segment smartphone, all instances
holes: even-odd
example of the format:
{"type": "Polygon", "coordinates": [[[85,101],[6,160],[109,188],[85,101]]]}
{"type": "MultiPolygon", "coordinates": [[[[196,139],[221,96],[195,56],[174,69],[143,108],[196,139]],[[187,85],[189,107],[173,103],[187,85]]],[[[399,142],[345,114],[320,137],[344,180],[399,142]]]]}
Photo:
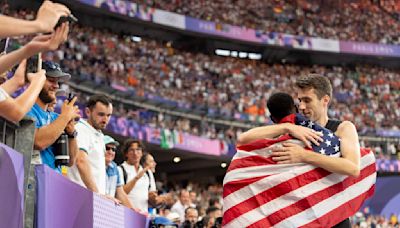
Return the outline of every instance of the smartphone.
{"type": "Polygon", "coordinates": [[[42,69],[42,62],[41,53],[35,55],[30,57],[27,61],[26,73],[35,73],[42,69]]]}
{"type": "Polygon", "coordinates": [[[78,22],[78,19],[73,15],[71,14],[67,16],[61,16],[58,21],[54,28],[54,30],[55,30],[65,22],[69,22],[70,24],[76,22],[74,23],[78,22]]]}
{"type": "Polygon", "coordinates": [[[71,92],[69,93],[67,98],[68,102],[71,102],[72,100],[75,96],[75,94],[71,92]]]}

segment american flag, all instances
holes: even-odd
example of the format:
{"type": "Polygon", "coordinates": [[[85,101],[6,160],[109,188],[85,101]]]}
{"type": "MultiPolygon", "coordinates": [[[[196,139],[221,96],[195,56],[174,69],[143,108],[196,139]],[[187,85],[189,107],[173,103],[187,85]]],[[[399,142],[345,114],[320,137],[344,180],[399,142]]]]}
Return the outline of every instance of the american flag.
{"type": "MultiPolygon", "coordinates": [[[[302,163],[290,164],[276,164],[271,157],[271,147],[278,145],[285,141],[302,144],[300,141],[292,139],[288,134],[274,140],[259,140],[247,145],[239,146],[236,154],[233,158],[224,179],[223,198],[223,227],[251,227],[330,227],[355,214],[360,208],[365,199],[373,195],[376,176],[375,157],[369,149],[361,149],[361,172],[359,177],[355,178],[329,172],[321,168],[302,163]]],[[[334,152],[336,148],[332,142],[330,146],[320,146],[334,152]]],[[[330,138],[328,132],[324,132],[324,141],[330,138]]]]}

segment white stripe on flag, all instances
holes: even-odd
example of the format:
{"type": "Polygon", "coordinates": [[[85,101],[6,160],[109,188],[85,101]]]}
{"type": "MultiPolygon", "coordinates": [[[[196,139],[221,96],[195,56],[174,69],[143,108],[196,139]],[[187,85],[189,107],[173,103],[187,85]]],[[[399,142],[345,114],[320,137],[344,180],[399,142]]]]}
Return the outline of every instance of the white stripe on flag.
{"type": "MultiPolygon", "coordinates": [[[[342,181],[348,177],[345,175],[335,174],[331,174],[321,179],[313,182],[288,193],[269,202],[246,213],[241,215],[230,222],[224,227],[245,227],[251,225],[256,221],[260,220],[273,213],[294,203],[295,197],[299,200],[304,198],[312,194],[342,181]]],[[[267,180],[269,178],[264,178],[248,186],[246,190],[241,189],[227,196],[224,200],[224,211],[236,205],[238,201],[237,199],[241,199],[241,202],[270,188],[265,188],[265,180],[271,185],[271,180],[267,180]],[[225,209],[225,205],[229,206],[225,209]],[[242,190],[244,192],[238,192],[242,190]]],[[[372,153],[371,153],[361,158],[361,170],[374,163],[373,155],[372,153]]],[[[303,165],[311,170],[316,168],[314,166],[308,165],[303,165]]],[[[278,184],[292,178],[292,175],[291,177],[281,181],[277,180],[278,184]]],[[[283,175],[275,175],[279,177],[283,175]]],[[[272,187],[276,185],[275,183],[272,187]]],[[[297,174],[296,176],[301,174],[297,174]]]]}
{"type": "Polygon", "coordinates": [[[305,165],[304,163],[297,163],[295,164],[287,164],[271,165],[271,164],[249,167],[243,168],[239,168],[231,171],[227,173],[225,177],[224,176],[223,184],[238,180],[248,179],[250,176],[251,178],[269,175],[279,174],[283,172],[291,172],[296,167],[301,167],[305,165]]]}
{"type": "Polygon", "coordinates": [[[359,182],[356,183],[347,188],[344,192],[340,192],[315,205],[314,206],[283,221],[275,225],[274,227],[280,227],[284,228],[289,227],[298,227],[307,224],[331,211],[340,206],[337,202],[343,202],[343,204],[353,199],[367,191],[368,191],[371,186],[373,186],[376,181],[376,173],[373,173],[359,182]],[[315,213],[316,217],[312,216],[315,213]]]}
{"type": "MultiPolygon", "coordinates": [[[[302,174],[315,169],[315,167],[310,165],[301,164],[301,166],[297,169],[293,171],[293,164],[290,170],[285,172],[263,178],[253,183],[234,192],[229,195],[223,199],[223,210],[225,211],[236,205],[238,202],[237,198],[242,200],[240,201],[244,201],[254,196],[275,186],[279,184],[295,177],[302,174]],[[268,182],[268,187],[264,184],[268,182]]],[[[248,174],[245,178],[249,178],[248,174]]],[[[276,166],[274,165],[270,165],[270,166],[276,166]]]]}

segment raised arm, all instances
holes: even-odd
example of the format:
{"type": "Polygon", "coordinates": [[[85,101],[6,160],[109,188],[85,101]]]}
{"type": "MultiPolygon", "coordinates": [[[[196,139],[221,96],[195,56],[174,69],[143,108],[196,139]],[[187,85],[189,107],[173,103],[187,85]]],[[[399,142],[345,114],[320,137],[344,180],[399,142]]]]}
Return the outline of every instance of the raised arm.
{"type": "Polygon", "coordinates": [[[358,140],[358,135],[354,126],[351,122],[345,121],[339,125],[336,135],[341,139],[341,148],[342,157],[331,157],[317,153],[313,153],[296,144],[288,143],[283,143],[283,147],[275,147],[272,154],[274,160],[278,162],[278,164],[285,164],[302,162],[317,166],[331,172],[357,177],[360,172],[360,148],[358,140]]]}
{"type": "Polygon", "coordinates": [[[71,13],[69,9],[62,4],[54,3],[50,1],[44,1],[38,11],[36,20],[32,21],[24,20],[11,17],[3,15],[0,15],[0,24],[2,25],[0,31],[0,38],[33,34],[37,33],[41,33],[52,32],[54,27],[58,21],[61,16],[66,16],[71,13]]]}
{"type": "Polygon", "coordinates": [[[272,139],[285,134],[289,134],[298,139],[302,141],[307,147],[311,148],[311,143],[318,145],[318,141],[323,141],[319,133],[314,131],[309,128],[288,123],[281,123],[283,124],[267,125],[269,126],[258,127],[251,129],[241,134],[238,139],[237,142],[238,145],[242,145],[247,144],[260,139],[272,139]]]}
{"type": "Polygon", "coordinates": [[[124,190],[128,195],[135,186],[137,182],[145,173],[146,172],[148,171],[150,167],[146,167],[144,168],[139,172],[137,174],[132,180],[128,181],[127,182],[123,187],[124,190]]]}

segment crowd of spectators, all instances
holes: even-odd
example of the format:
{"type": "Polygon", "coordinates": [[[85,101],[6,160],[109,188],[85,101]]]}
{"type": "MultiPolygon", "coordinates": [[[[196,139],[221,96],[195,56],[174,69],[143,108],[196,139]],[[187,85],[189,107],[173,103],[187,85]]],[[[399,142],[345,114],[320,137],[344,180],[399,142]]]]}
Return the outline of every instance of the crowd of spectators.
{"type": "Polygon", "coordinates": [[[357,212],[355,216],[353,216],[351,220],[353,225],[351,226],[354,228],[387,228],[398,228],[399,226],[398,216],[394,214],[392,214],[388,219],[384,216],[380,215],[372,215],[368,213],[357,212]]]}
{"type": "Polygon", "coordinates": [[[400,19],[400,2],[395,0],[379,0],[379,4],[381,8],[391,14],[396,18],[400,19]]]}
{"type": "MultiPolygon", "coordinates": [[[[126,36],[122,37],[104,31],[81,27],[76,27],[63,48],[45,55],[46,59],[61,63],[65,71],[99,84],[118,84],[134,88],[138,96],[152,94],[192,105],[201,105],[217,109],[225,115],[232,116],[237,112],[255,116],[268,117],[265,101],[271,93],[278,90],[291,92],[294,88],[292,82],[298,75],[315,72],[327,75],[333,82],[335,94],[331,116],[351,120],[360,125],[370,127],[391,127],[398,130],[399,110],[399,73],[384,69],[369,67],[361,67],[350,69],[339,67],[329,68],[320,66],[304,67],[296,65],[275,64],[271,65],[258,62],[219,57],[173,49],[170,44],[165,44],[152,40],[144,40],[138,44],[126,36]]],[[[79,144],[79,152],[75,151],[76,158],[71,155],[70,165],[79,169],[75,174],[80,176],[81,185],[93,191],[105,194],[105,183],[98,185],[105,180],[107,166],[93,167],[104,163],[104,150],[115,155],[115,148],[107,148],[100,144],[101,140],[92,138],[104,136],[99,130],[104,130],[112,114],[112,103],[106,95],[91,96],[93,103],[88,102],[86,112],[89,117],[87,122],[80,120],[77,131],[73,127],[69,131],[67,124],[75,125],[75,120],[79,115],[74,105],[77,98],[64,102],[61,113],[43,125],[53,126],[53,130],[36,124],[36,136],[46,134],[41,139],[49,140],[46,136],[53,136],[52,142],[41,144],[39,138],[35,138],[35,148],[41,151],[39,156],[43,157],[43,151],[51,147],[60,134],[65,130],[70,144],[77,149],[79,144]],[[94,149],[87,142],[96,143],[100,152],[99,157],[91,158],[86,154],[94,149]],[[87,181],[92,174],[89,170],[95,170],[94,175],[100,174],[95,168],[101,169],[104,173],[97,180],[87,181]],[[107,108],[107,115],[98,113],[107,108]],[[85,181],[82,170],[86,170],[85,181]],[[54,133],[56,124],[59,129],[54,133]],[[90,160],[90,164],[81,165],[90,160]]],[[[158,196],[170,195],[173,200],[165,200],[148,211],[152,216],[161,216],[182,227],[219,227],[222,213],[222,187],[219,183],[205,186],[191,182],[185,186],[167,184],[168,179],[154,181],[158,196]]],[[[55,78],[70,76],[62,71],[58,65],[46,61],[41,77],[47,76],[41,90],[52,95],[46,100],[40,95],[36,101],[33,111],[38,110],[45,115],[50,112],[49,106],[55,99],[58,82],[55,78]],[[63,74],[51,75],[50,72],[63,74]]],[[[148,124],[163,127],[176,126],[179,130],[196,132],[188,119],[168,120],[170,117],[158,112],[157,115],[150,118],[148,124]]],[[[364,220],[356,216],[355,221],[356,226],[376,224],[397,224],[397,217],[388,221],[380,217],[368,217],[364,220]]],[[[219,137],[216,128],[199,125],[198,133],[210,138],[219,137]]],[[[128,148],[124,154],[127,162],[130,155],[137,164],[144,154],[131,155],[138,151],[138,147],[128,148]]],[[[135,115],[134,110],[127,110],[122,106],[116,108],[116,115],[135,115]]],[[[58,167],[49,165],[55,160],[42,160],[47,165],[56,170],[58,167]]],[[[31,13],[21,12],[25,18],[34,18],[31,13]]],[[[234,135],[234,130],[230,128],[223,133],[234,135]]],[[[155,172],[156,163],[152,160],[153,167],[149,170],[155,172]]],[[[146,165],[142,163],[137,171],[144,169],[146,165]]],[[[56,33],[67,29],[65,24],[56,33]]],[[[65,40],[61,35],[57,45],[65,40]]],[[[54,152],[50,151],[50,156],[54,157],[54,152]]]]}
{"type": "MultiPolygon", "coordinates": [[[[368,66],[358,66],[353,69],[339,66],[332,67],[318,66],[305,66],[276,63],[271,65],[250,60],[222,57],[174,49],[170,43],[166,43],[144,39],[140,42],[135,42],[128,36],[121,36],[109,32],[86,27],[74,26],[66,45],[61,49],[47,55],[48,59],[58,62],[69,72],[84,79],[92,80],[96,83],[110,85],[114,83],[134,88],[137,96],[151,95],[161,97],[184,104],[194,109],[201,107],[225,116],[236,117],[245,114],[252,121],[262,123],[269,123],[268,112],[265,103],[270,94],[276,91],[292,92],[294,78],[312,72],[323,74],[330,78],[333,84],[334,96],[329,115],[333,118],[353,121],[358,128],[359,132],[364,132],[368,129],[399,129],[400,109],[399,110],[400,71],[368,66]]],[[[32,13],[20,11],[16,16],[27,18],[33,18],[32,13]]]]}
{"type": "Polygon", "coordinates": [[[238,0],[239,1],[223,0],[213,1],[209,0],[197,1],[193,0],[189,1],[175,0],[154,0],[150,1],[136,0],[132,1],[151,7],[158,8],[201,19],[220,23],[224,23],[251,28],[268,32],[278,32],[290,34],[341,40],[361,41],[374,42],[388,44],[399,44],[400,40],[398,34],[400,27],[399,18],[392,17],[387,11],[379,7],[380,2],[384,2],[383,6],[391,12],[394,12],[399,9],[398,1],[373,1],[369,0],[347,1],[296,0],[276,1],[238,0]]]}
{"type": "Polygon", "coordinates": [[[174,49],[170,45],[152,40],[143,40],[139,43],[133,41],[127,36],[122,37],[108,32],[90,28],[76,27],[71,34],[71,38],[67,42],[66,47],[53,53],[47,57],[59,62],[70,72],[84,79],[91,80],[96,83],[110,85],[114,83],[134,88],[137,96],[153,95],[185,104],[190,108],[206,107],[209,111],[213,110],[225,116],[234,117],[245,113],[253,122],[269,123],[268,114],[265,103],[270,94],[276,91],[282,91],[293,92],[293,80],[300,75],[313,72],[325,75],[332,81],[334,88],[334,97],[329,115],[333,118],[353,121],[360,131],[370,128],[377,129],[399,129],[399,120],[400,114],[399,103],[400,75],[399,71],[369,66],[359,66],[353,69],[339,66],[332,67],[318,66],[303,66],[277,63],[272,65],[254,61],[222,57],[174,49]]]}
{"type": "MultiPolygon", "coordinates": [[[[245,115],[255,122],[263,124],[270,123],[268,111],[265,104],[266,100],[273,92],[280,91],[293,92],[292,83],[297,76],[313,72],[323,74],[330,78],[334,87],[334,96],[329,115],[334,118],[353,121],[361,134],[367,134],[369,129],[387,129],[398,130],[400,115],[399,107],[400,75],[399,71],[369,66],[359,66],[355,68],[293,65],[279,63],[271,65],[255,61],[215,56],[175,49],[168,43],[145,39],[140,42],[135,42],[128,36],[121,36],[102,30],[85,27],[74,26],[64,47],[46,55],[47,59],[60,62],[64,69],[76,77],[107,85],[118,84],[134,89],[137,96],[149,95],[162,97],[182,104],[193,109],[200,107],[231,117],[245,115]]],[[[118,116],[126,116],[149,126],[174,129],[209,138],[226,139],[231,142],[245,129],[219,126],[202,121],[198,122],[154,112],[149,115],[141,115],[135,110],[131,110],[118,106],[118,116]]],[[[31,12],[20,11],[12,15],[25,18],[35,18],[31,12]]],[[[148,109],[141,111],[149,113],[148,109]]]]}

